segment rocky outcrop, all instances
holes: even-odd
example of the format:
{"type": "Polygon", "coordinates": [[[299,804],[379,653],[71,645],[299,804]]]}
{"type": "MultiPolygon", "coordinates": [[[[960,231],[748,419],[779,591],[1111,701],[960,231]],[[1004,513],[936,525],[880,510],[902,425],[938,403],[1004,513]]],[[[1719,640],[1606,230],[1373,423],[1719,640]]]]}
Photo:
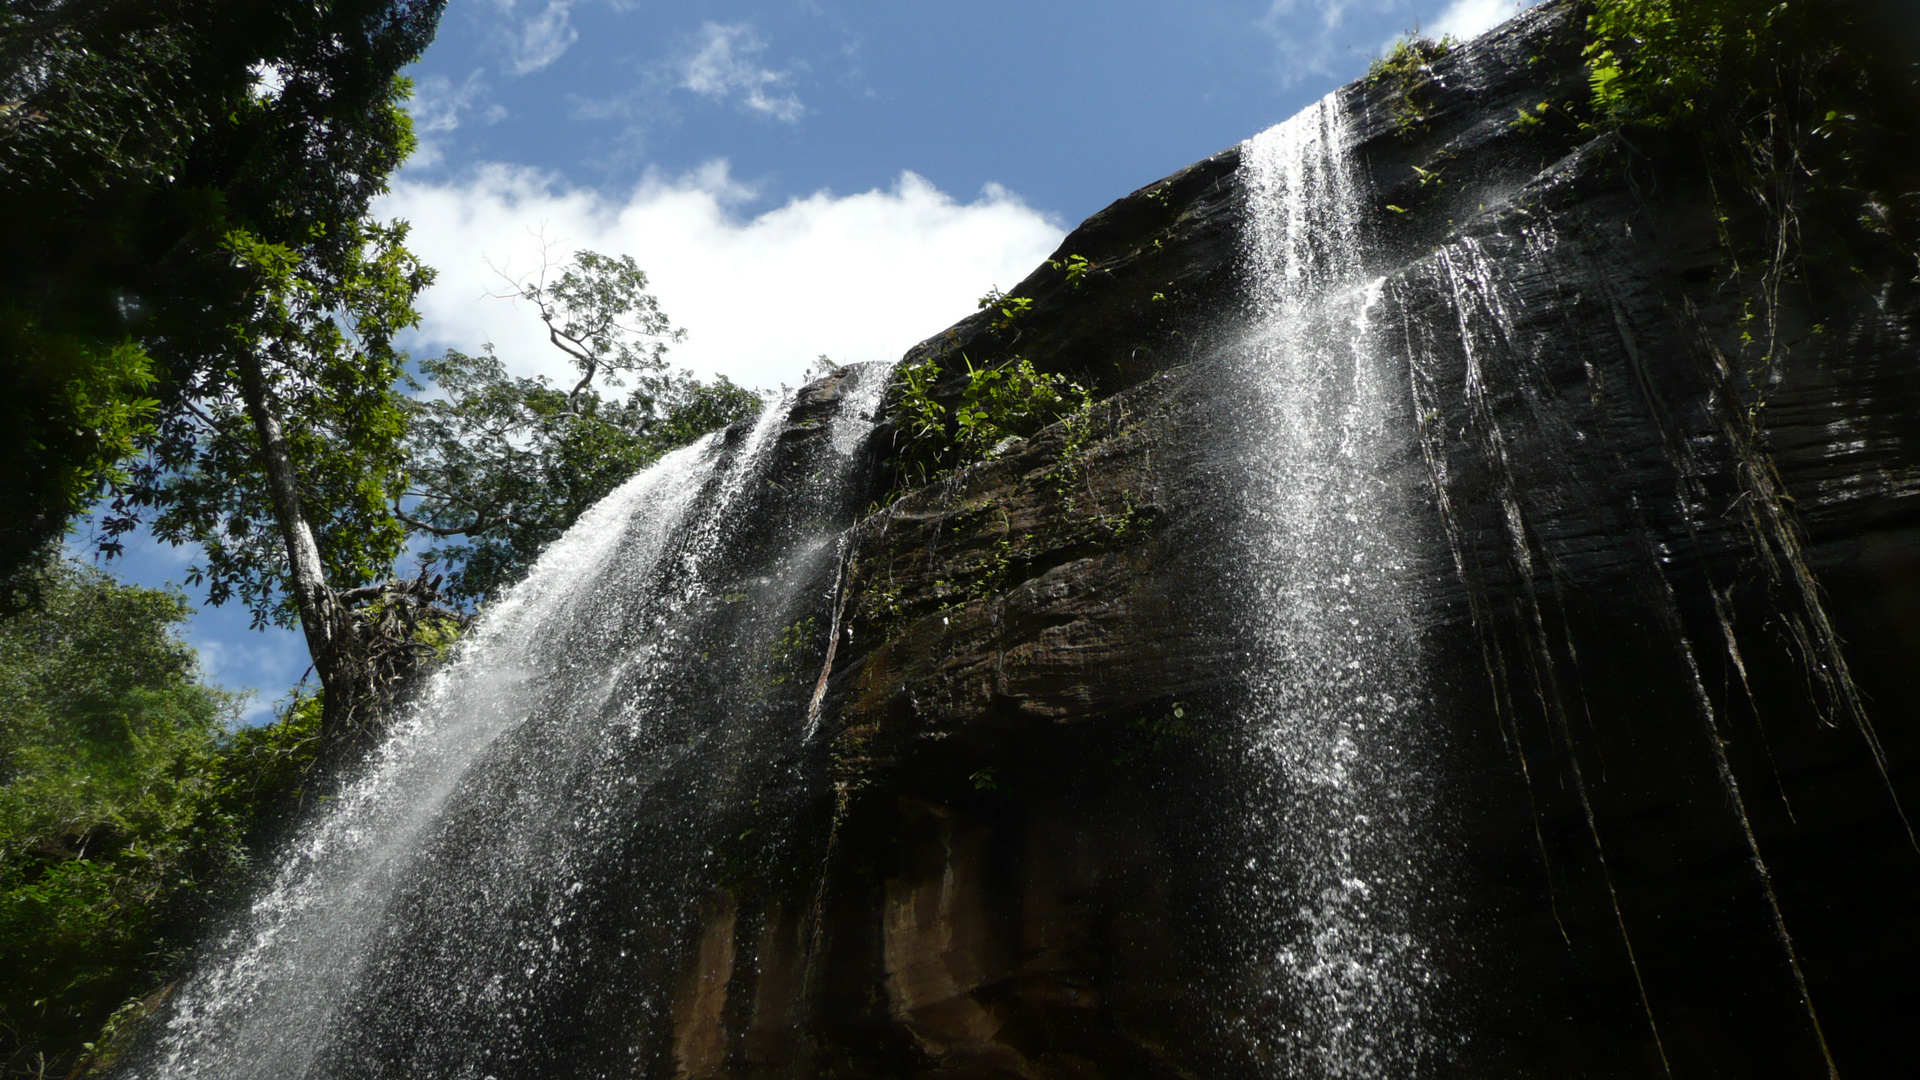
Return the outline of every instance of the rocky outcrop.
{"type": "MultiPolygon", "coordinates": [[[[1893,1075],[1904,1052],[1901,1020],[1920,1000],[1920,857],[1897,800],[1920,810],[1920,427],[1920,296],[1905,266],[1831,222],[1801,286],[1776,309],[1774,363],[1754,371],[1746,295],[1727,277],[1721,218],[1729,212],[1683,145],[1581,127],[1583,9],[1551,2],[1417,72],[1348,86],[1381,295],[1373,316],[1403,396],[1406,481],[1424,492],[1424,638],[1437,688],[1434,771],[1450,795],[1434,961],[1450,1002],[1421,1065],[1438,1076],[1893,1075]]],[[[775,887],[745,883],[709,903],[672,1007],[677,1076],[1266,1077],[1278,1068],[1255,1028],[1284,1026],[1288,1004],[1248,1001],[1237,827],[1224,819],[1242,748],[1230,726],[1245,659],[1224,546],[1222,351],[1245,305],[1236,149],[1131,194],[1086,222],[1012,294],[1032,301],[1016,318],[986,309],[908,353],[951,373],[936,394],[957,400],[965,367],[1020,357],[1096,389],[1100,404],[873,512],[849,535],[812,722],[821,803],[799,816],[811,862],[775,887]]],[[[893,489],[888,457],[904,437],[882,428],[875,493],[893,489]]]]}

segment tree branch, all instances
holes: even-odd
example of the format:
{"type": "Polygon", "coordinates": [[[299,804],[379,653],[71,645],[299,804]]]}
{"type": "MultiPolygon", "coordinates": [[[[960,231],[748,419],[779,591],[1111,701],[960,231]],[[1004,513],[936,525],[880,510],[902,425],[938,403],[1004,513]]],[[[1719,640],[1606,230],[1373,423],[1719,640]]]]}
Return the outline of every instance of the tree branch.
{"type": "Polygon", "coordinates": [[[404,513],[396,503],[394,514],[397,519],[411,528],[443,538],[457,535],[474,536],[512,521],[510,515],[501,514],[490,517],[477,513],[472,523],[463,526],[451,527],[438,526],[414,518],[404,513]]]}

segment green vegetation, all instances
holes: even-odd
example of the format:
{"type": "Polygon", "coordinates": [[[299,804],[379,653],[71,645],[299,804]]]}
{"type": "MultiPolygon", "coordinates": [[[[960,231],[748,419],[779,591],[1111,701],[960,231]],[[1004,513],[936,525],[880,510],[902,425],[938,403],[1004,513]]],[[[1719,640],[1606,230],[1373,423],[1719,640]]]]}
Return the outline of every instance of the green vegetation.
{"type": "Polygon", "coordinates": [[[1392,92],[1391,109],[1397,131],[1403,136],[1412,134],[1428,121],[1432,106],[1433,75],[1431,65],[1448,54],[1456,43],[1447,35],[1437,40],[1416,36],[1398,39],[1385,55],[1371,62],[1366,80],[1370,86],[1385,86],[1392,92]]]}
{"type": "Polygon", "coordinates": [[[1729,0],[1600,0],[1587,24],[1592,40],[1586,52],[1595,107],[1608,119],[1657,126],[1717,124],[1717,109],[1755,105],[1768,109],[1784,68],[1831,63],[1836,44],[1829,28],[1817,24],[1839,13],[1816,10],[1830,5],[1729,0]]]}
{"type": "Polygon", "coordinates": [[[447,397],[418,403],[395,338],[418,320],[413,301],[433,276],[407,249],[406,223],[375,220],[368,208],[414,145],[400,71],[431,41],[444,0],[129,0],[101,3],[18,0],[0,14],[0,401],[0,501],[0,789],[0,1075],[72,1075],[107,1063],[153,1007],[207,923],[244,885],[258,848],[289,816],[321,762],[378,726],[409,679],[447,651],[466,623],[432,579],[392,577],[411,532],[465,541],[432,553],[451,573],[454,600],[490,597],[595,500],[662,452],[760,408],[757,394],[666,372],[661,352],[674,337],[632,260],[580,252],[556,281],[518,285],[582,375],[570,390],[507,377],[497,358],[453,353],[423,366],[447,397]],[[137,528],[200,552],[189,578],[211,604],[242,603],[257,623],[301,626],[323,690],[287,703],[277,724],[234,732],[235,699],[204,682],[175,628],[189,610],[179,595],[132,588],[44,555],[89,507],[109,555],[137,528]],[[601,396],[624,376],[636,384],[623,400],[601,396]]]}
{"type": "Polygon", "coordinates": [[[238,255],[265,245],[288,257],[291,274],[330,302],[345,299],[368,202],[412,145],[406,117],[396,106],[407,86],[394,74],[430,40],[443,0],[365,0],[325,4],[231,0],[97,4],[19,0],[0,9],[0,198],[9,210],[0,221],[0,423],[9,467],[0,486],[10,511],[0,529],[0,578],[27,564],[42,545],[63,532],[72,514],[118,480],[131,447],[173,446],[166,425],[220,393],[220,358],[263,341],[285,323],[256,301],[284,285],[238,255]]]}
{"type": "Polygon", "coordinates": [[[1196,723],[1197,717],[1190,717],[1190,705],[1177,701],[1172,703],[1166,713],[1135,718],[1127,722],[1125,740],[1112,760],[1115,765],[1133,765],[1158,761],[1201,738],[1202,734],[1196,723]]]}
{"type": "Polygon", "coordinates": [[[205,587],[211,604],[240,600],[260,624],[292,625],[305,617],[301,590],[360,586],[386,577],[406,538],[387,505],[404,480],[405,401],[395,388],[405,357],[393,345],[393,335],[416,320],[411,301],[430,276],[403,247],[405,227],[367,224],[355,227],[356,238],[341,281],[325,287],[306,280],[299,255],[281,246],[237,236],[226,245],[230,260],[253,271],[262,290],[245,322],[231,326],[237,349],[195,374],[202,392],[163,421],[117,504],[128,516],[108,523],[110,533],[145,515],[155,535],[169,543],[194,543],[203,554],[188,581],[205,587]],[[303,528],[311,536],[322,577],[306,585],[296,580],[297,559],[290,557],[287,531],[303,528]],[[260,430],[271,422],[278,437],[264,443],[260,430]],[[294,490],[281,492],[278,477],[283,469],[294,490]]]}
{"type": "Polygon", "coordinates": [[[420,365],[446,397],[405,402],[411,424],[406,444],[412,506],[395,505],[393,513],[410,528],[439,540],[463,538],[431,549],[426,559],[450,567],[447,592],[456,599],[482,601],[522,577],[542,549],[606,494],[667,451],[760,410],[762,397],[721,377],[711,385],[665,370],[665,343],[680,339],[646,288],[647,278],[630,256],[616,258],[581,250],[553,283],[536,280],[516,284],[515,294],[532,303],[549,330],[549,338],[581,375],[571,389],[560,389],[544,378],[512,378],[489,346],[476,356],[453,351],[420,365]],[[604,398],[596,381],[617,386],[626,378],[636,384],[624,401],[604,398]]]}
{"type": "Polygon", "coordinates": [[[1076,291],[1081,288],[1087,275],[1099,269],[1098,265],[1089,261],[1084,255],[1072,254],[1064,260],[1049,260],[1048,265],[1053,269],[1063,271],[1067,284],[1076,291]]]}
{"type": "Polygon", "coordinates": [[[977,306],[981,309],[991,309],[993,313],[992,327],[997,331],[1012,329],[1029,313],[1033,303],[1032,298],[1006,295],[995,286],[979,299],[977,306]]]}
{"type": "Polygon", "coordinates": [[[405,248],[406,226],[375,221],[368,208],[414,145],[400,70],[432,40],[444,0],[129,0],[117,4],[21,0],[0,10],[0,200],[0,375],[17,395],[0,406],[11,464],[0,492],[11,509],[0,531],[0,580],[20,570],[103,491],[112,499],[99,524],[105,550],[144,523],[163,539],[201,548],[194,578],[214,604],[239,599],[259,622],[300,623],[337,721],[381,678],[367,663],[367,636],[339,594],[385,576],[406,536],[386,507],[403,471],[396,334],[416,321],[411,301],[432,276],[405,248]]]}
{"type": "Polygon", "coordinates": [[[903,485],[920,486],[998,454],[1011,441],[1028,436],[1084,407],[1090,397],[1085,388],[1061,375],[1040,373],[1024,358],[1012,357],[996,365],[977,366],[963,355],[967,382],[952,396],[940,392],[943,371],[935,357],[902,365],[898,373],[891,422],[911,440],[896,460],[903,485]]]}
{"type": "Polygon", "coordinates": [[[1783,356],[1781,313],[1785,290],[1817,290],[1845,277],[1860,246],[1892,245],[1899,262],[1920,256],[1920,198],[1906,134],[1919,83],[1911,57],[1900,55],[1899,35],[1885,36],[1871,6],[1824,0],[1599,0],[1589,20],[1586,58],[1597,122],[1628,133],[1653,128],[1696,146],[1720,203],[1716,211],[1730,284],[1745,307],[1744,350],[1757,410],[1783,356]],[[1802,227],[1817,218],[1821,229],[1802,227]]]}
{"type": "Polygon", "coordinates": [[[8,977],[0,981],[0,1075],[68,1075],[83,1058],[104,1066],[120,1047],[97,1034],[112,1015],[123,1039],[142,1010],[140,1003],[173,977],[188,949],[241,883],[273,822],[296,800],[317,758],[320,709],[313,698],[292,702],[275,725],[229,732],[239,702],[205,682],[175,628],[190,610],[179,595],[124,586],[91,569],[51,560],[19,579],[12,614],[0,619],[0,955],[7,957],[8,977]]]}
{"type": "Polygon", "coordinates": [[[505,377],[497,363],[452,354],[429,372],[474,395],[426,409],[411,401],[397,335],[418,322],[413,301],[434,275],[406,249],[407,224],[373,219],[369,207],[415,145],[399,71],[431,41],[445,0],[129,0],[107,4],[20,0],[0,12],[0,269],[0,443],[10,467],[0,478],[0,581],[24,568],[86,508],[99,505],[98,544],[110,555],[137,529],[200,552],[188,578],[212,604],[243,603],[257,624],[299,625],[326,696],[326,730],[342,739],[373,727],[410,668],[408,637],[441,596],[428,579],[392,580],[411,530],[470,541],[434,552],[453,572],[454,599],[491,596],[588,505],[661,451],[741,414],[752,394],[661,374],[661,351],[672,335],[632,261],[582,253],[558,282],[527,285],[555,343],[583,368],[581,382],[568,394],[505,377]],[[642,386],[626,403],[603,402],[593,383],[643,372],[642,386]],[[475,431],[494,437],[480,446],[448,448],[475,431]],[[394,623],[396,603],[419,609],[394,623]]]}
{"type": "Polygon", "coordinates": [[[121,464],[135,453],[135,439],[148,431],[158,402],[148,396],[156,379],[147,353],[130,339],[114,343],[91,341],[79,334],[48,332],[34,316],[13,306],[0,311],[0,353],[12,358],[0,396],[0,459],[9,462],[5,480],[0,480],[0,496],[12,510],[10,524],[0,529],[0,565],[20,566],[33,550],[59,536],[103,488],[126,477],[121,464]]]}
{"type": "Polygon", "coordinates": [[[815,652],[820,635],[814,616],[806,616],[781,628],[766,650],[764,684],[769,688],[776,688],[805,677],[804,665],[815,652]]]}
{"type": "Polygon", "coordinates": [[[1823,313],[1844,305],[1881,304],[1911,283],[1908,268],[1920,261],[1920,172],[1913,168],[1913,118],[1920,109],[1920,57],[1904,5],[1853,4],[1838,0],[1599,0],[1590,19],[1586,55],[1597,122],[1614,128],[1630,151],[1657,138],[1696,154],[1711,185],[1713,219],[1723,256],[1713,301],[1735,309],[1736,341],[1705,340],[1723,387],[1716,387],[1717,423],[1739,461],[1740,519],[1760,552],[1770,586],[1798,599],[1794,647],[1802,656],[1828,723],[1852,722],[1887,780],[1885,755],[1806,561],[1807,539],[1796,508],[1781,486],[1769,449],[1766,410],[1796,346],[1824,336],[1823,313]]]}

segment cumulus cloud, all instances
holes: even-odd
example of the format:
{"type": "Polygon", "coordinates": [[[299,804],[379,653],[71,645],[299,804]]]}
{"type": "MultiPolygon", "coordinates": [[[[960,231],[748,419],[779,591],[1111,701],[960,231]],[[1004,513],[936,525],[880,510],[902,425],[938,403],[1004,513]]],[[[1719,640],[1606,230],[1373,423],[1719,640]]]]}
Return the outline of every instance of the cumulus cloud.
{"type": "Polygon", "coordinates": [[[797,122],[806,109],[792,92],[778,92],[790,77],[790,72],[762,68],[757,60],[766,47],[747,24],[725,25],[709,22],[702,25],[698,47],[675,64],[681,87],[720,101],[737,95],[741,103],[750,110],[787,123],[797,122]]]}
{"type": "Polygon", "coordinates": [[[213,683],[246,695],[239,714],[242,726],[255,726],[273,721],[273,711],[285,690],[297,683],[310,664],[304,640],[297,631],[275,626],[259,632],[247,628],[245,615],[225,609],[208,609],[197,613],[185,638],[198,654],[203,671],[213,683]]]}
{"type": "Polygon", "coordinates": [[[510,43],[509,67],[513,74],[524,75],[544,69],[559,59],[578,39],[578,31],[571,24],[570,15],[573,0],[550,0],[544,10],[518,27],[510,43]]]}
{"type": "Polygon", "coordinates": [[[1425,30],[1428,35],[1437,38],[1448,35],[1460,40],[1471,39],[1502,23],[1537,0],[1453,0],[1425,30]]]}
{"type": "Polygon", "coordinates": [[[1349,50],[1356,20],[1389,13],[1403,6],[1402,0],[1272,0],[1267,12],[1259,22],[1259,27],[1274,39],[1280,76],[1283,83],[1291,85],[1313,76],[1337,75],[1338,63],[1349,50]]]}
{"type": "Polygon", "coordinates": [[[770,387],[799,381],[811,358],[823,353],[840,362],[898,358],[907,348],[975,309],[975,300],[992,285],[1009,285],[1023,277],[1058,245],[1063,229],[1001,187],[990,186],[971,202],[961,202],[908,171],[889,188],[842,196],[822,191],[752,215],[745,211],[755,193],[718,162],[676,179],[652,174],[621,198],[569,187],[535,170],[494,165],[454,183],[398,182],[377,211],[413,222],[412,248],[441,274],[419,303],[424,321],[413,351],[473,350],[490,340],[514,372],[564,378],[569,370],[527,305],[491,297],[506,288],[489,264],[517,277],[538,272],[544,243],[557,263],[579,248],[634,256],[649,274],[662,306],[690,335],[669,357],[703,375],[722,373],[745,385],[770,387]]]}

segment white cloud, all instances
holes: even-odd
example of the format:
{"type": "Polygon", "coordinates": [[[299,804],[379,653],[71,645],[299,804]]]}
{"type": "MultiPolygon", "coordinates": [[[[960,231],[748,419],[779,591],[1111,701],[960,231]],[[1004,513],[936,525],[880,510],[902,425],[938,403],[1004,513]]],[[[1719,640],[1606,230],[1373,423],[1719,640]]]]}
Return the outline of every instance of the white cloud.
{"type": "Polygon", "coordinates": [[[1046,257],[1063,235],[1060,227],[1000,187],[991,185],[972,203],[961,203],[909,171],[889,189],[842,196],[822,191],[750,217],[739,211],[754,192],[731,178],[722,161],[675,180],[652,174],[622,198],[567,187],[539,171],[494,165],[451,184],[399,181],[377,210],[414,223],[410,246],[441,274],[420,302],[424,321],[413,351],[426,354],[453,346],[471,352],[490,339],[514,372],[564,378],[569,370],[526,305],[489,297],[505,288],[488,263],[523,277],[538,270],[543,236],[559,262],[577,248],[634,256],[647,271],[663,308],[690,336],[669,355],[674,363],[705,375],[723,373],[743,384],[769,387],[799,381],[812,357],[824,353],[841,362],[898,358],[908,347],[974,310],[976,299],[992,285],[1012,285],[1046,257]]]}
{"type": "Polygon", "coordinates": [[[1401,0],[1272,0],[1267,13],[1257,24],[1275,40],[1279,74],[1284,84],[1292,85],[1312,76],[1328,76],[1340,73],[1338,62],[1349,49],[1351,42],[1347,40],[1354,31],[1349,25],[1354,19],[1380,15],[1402,7],[1401,0]]]}
{"type": "Polygon", "coordinates": [[[204,609],[196,616],[185,640],[197,651],[203,672],[213,684],[246,694],[239,719],[245,727],[271,722],[274,709],[288,688],[296,684],[310,665],[305,643],[298,631],[276,626],[260,632],[241,628],[244,624],[223,611],[216,615],[204,609]]]}
{"type": "Polygon", "coordinates": [[[1448,35],[1463,41],[1476,37],[1510,18],[1537,0],[1452,0],[1448,7],[1424,30],[1427,35],[1436,39],[1448,35]]]}
{"type": "Polygon", "coordinates": [[[1385,39],[1378,52],[1385,52],[1401,35],[1415,33],[1434,39],[1449,34],[1461,41],[1481,34],[1538,0],[1448,0],[1436,16],[1422,18],[1441,4],[1435,0],[1271,0],[1267,11],[1257,24],[1275,40],[1277,65],[1283,83],[1290,85],[1312,76],[1351,76],[1353,65],[1347,62],[1365,41],[1385,39]]]}
{"type": "MultiPolygon", "coordinates": [[[[461,125],[461,114],[471,110],[489,91],[482,69],[475,69],[457,88],[446,76],[432,75],[416,80],[412,99],[407,104],[417,132],[423,134],[438,134],[455,130],[461,125]]],[[[504,108],[495,103],[484,114],[490,122],[504,117],[504,108]]]]}
{"type": "Polygon", "coordinates": [[[510,70],[517,75],[525,75],[544,69],[556,61],[578,40],[579,34],[570,22],[570,11],[574,0],[550,0],[543,12],[521,25],[511,43],[510,70]]]}
{"type": "Polygon", "coordinates": [[[709,22],[703,24],[699,48],[675,63],[682,88],[720,100],[739,94],[743,105],[749,109],[788,123],[796,123],[805,111],[804,105],[791,93],[775,92],[790,79],[790,72],[770,70],[759,66],[757,60],[766,47],[746,24],[728,26],[709,22]]]}

